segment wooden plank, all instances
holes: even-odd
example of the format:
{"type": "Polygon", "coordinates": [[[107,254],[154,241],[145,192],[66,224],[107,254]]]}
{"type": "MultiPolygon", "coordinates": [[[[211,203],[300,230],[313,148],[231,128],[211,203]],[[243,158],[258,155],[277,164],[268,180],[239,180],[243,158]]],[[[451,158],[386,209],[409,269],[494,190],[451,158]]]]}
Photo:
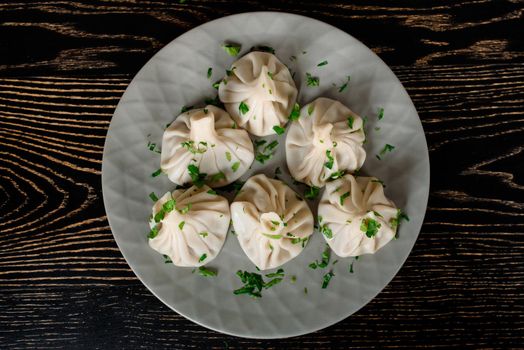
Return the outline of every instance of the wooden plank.
{"type": "Polygon", "coordinates": [[[225,1],[201,1],[189,0],[182,4],[177,1],[98,1],[85,0],[64,2],[39,1],[15,2],[0,5],[0,69],[4,74],[29,75],[45,75],[51,72],[62,75],[73,74],[127,73],[135,72],[157,51],[175,37],[199,24],[230,14],[259,10],[284,11],[313,17],[334,25],[358,38],[380,55],[390,65],[509,63],[524,62],[524,40],[516,34],[521,32],[524,3],[517,1],[500,1],[494,0],[454,2],[449,0],[416,2],[410,1],[389,2],[378,0],[359,2],[332,1],[328,2],[308,1],[295,2],[290,0],[266,3],[225,1]]]}

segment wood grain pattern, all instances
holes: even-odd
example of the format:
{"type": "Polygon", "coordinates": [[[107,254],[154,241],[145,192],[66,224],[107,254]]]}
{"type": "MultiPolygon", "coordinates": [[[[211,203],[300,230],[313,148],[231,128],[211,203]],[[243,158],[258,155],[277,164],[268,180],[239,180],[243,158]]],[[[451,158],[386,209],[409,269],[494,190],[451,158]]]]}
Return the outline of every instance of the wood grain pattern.
{"type": "Polygon", "coordinates": [[[202,1],[117,1],[15,2],[0,4],[0,249],[0,348],[153,348],[264,349],[275,348],[312,349],[388,347],[393,348],[437,347],[486,348],[522,347],[524,337],[524,113],[524,44],[518,29],[522,27],[523,2],[513,1],[464,1],[395,2],[369,1],[350,3],[339,1],[264,2],[202,1]],[[232,13],[265,9],[290,11],[318,18],[348,31],[374,49],[391,66],[408,91],[423,121],[431,157],[431,194],[425,223],[413,252],[395,279],[381,294],[359,312],[329,329],[297,338],[274,341],[247,340],[222,335],[189,322],[163,305],[138,281],[119,252],[106,221],[102,200],[100,179],[103,142],[115,106],[132,77],[148,58],[175,36],[199,24],[232,13]]]}

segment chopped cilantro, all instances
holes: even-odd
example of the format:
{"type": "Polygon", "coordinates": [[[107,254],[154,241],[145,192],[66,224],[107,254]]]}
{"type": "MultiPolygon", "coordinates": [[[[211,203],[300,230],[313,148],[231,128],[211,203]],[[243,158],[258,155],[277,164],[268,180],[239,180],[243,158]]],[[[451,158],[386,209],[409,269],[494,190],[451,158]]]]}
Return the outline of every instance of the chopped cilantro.
{"type": "Polygon", "coordinates": [[[247,104],[242,101],[239,106],[239,110],[242,115],[246,114],[249,110],[249,108],[247,104]]]}
{"type": "Polygon", "coordinates": [[[376,155],[376,156],[379,160],[383,159],[381,157],[385,155],[385,154],[394,150],[395,148],[395,147],[389,144],[386,144],[382,150],[381,150],[379,154],[376,155]]]}
{"type": "Polygon", "coordinates": [[[223,79],[221,79],[217,81],[212,84],[212,87],[216,89],[218,89],[220,84],[222,80],[223,79]]]}
{"type": "Polygon", "coordinates": [[[347,121],[348,127],[351,129],[353,129],[354,117],[350,115],[349,117],[348,115],[347,121]]]}
{"type": "Polygon", "coordinates": [[[173,263],[170,257],[169,256],[164,254],[163,256],[164,258],[164,262],[165,264],[172,263],[173,263]]]}
{"type": "Polygon", "coordinates": [[[217,182],[221,180],[226,178],[225,174],[222,172],[221,172],[211,175],[210,180],[212,182],[217,182]]]}
{"type": "Polygon", "coordinates": [[[148,235],[148,238],[151,239],[155,238],[158,234],[159,233],[159,229],[158,226],[154,226],[150,231],[148,235]]]}
{"type": "MultiPolygon", "coordinates": [[[[224,108],[223,105],[218,96],[215,96],[215,98],[205,98],[205,100],[204,101],[206,105],[212,105],[217,107],[224,108]]],[[[207,109],[205,109],[205,113],[207,113],[207,109]]]]}
{"type": "Polygon", "coordinates": [[[321,189],[315,186],[311,186],[306,189],[304,193],[304,197],[311,200],[315,199],[318,195],[321,189]]]}
{"type": "Polygon", "coordinates": [[[326,150],[326,156],[328,160],[324,165],[326,168],[331,169],[332,169],[334,163],[334,159],[332,155],[330,150],[326,150]]]}
{"type": "Polygon", "coordinates": [[[204,261],[207,257],[207,254],[205,253],[201,255],[198,261],[199,263],[204,261]]]}
{"type": "Polygon", "coordinates": [[[314,110],[314,105],[312,104],[311,103],[308,107],[307,112],[309,116],[311,116],[314,110]]]}
{"type": "Polygon", "coordinates": [[[381,226],[382,225],[375,220],[371,218],[364,218],[361,223],[360,230],[365,233],[368,238],[371,238],[375,236],[378,232],[381,226]]]}
{"type": "Polygon", "coordinates": [[[183,214],[187,214],[190,210],[192,206],[192,203],[188,203],[185,207],[179,210],[179,213],[183,214]]]}
{"type": "Polygon", "coordinates": [[[150,199],[154,202],[158,201],[158,198],[154,192],[151,192],[149,195],[150,199]]]}
{"type": "Polygon", "coordinates": [[[212,69],[213,71],[212,67],[209,67],[207,71],[207,78],[210,79],[212,75],[212,69]]]}
{"type": "Polygon", "coordinates": [[[286,129],[282,127],[278,126],[280,125],[275,125],[274,127],[273,125],[273,130],[279,135],[280,135],[284,134],[286,129]]]}
{"type": "Polygon", "coordinates": [[[270,235],[272,234],[261,233],[265,236],[271,239],[281,239],[283,236],[280,234],[270,235]]]}
{"type": "Polygon", "coordinates": [[[244,286],[232,292],[236,295],[246,294],[252,297],[257,298],[262,297],[262,289],[267,289],[281,282],[284,276],[282,268],[275,273],[266,275],[268,277],[273,276],[277,277],[266,282],[265,282],[261,274],[238,270],[236,274],[240,279],[244,286]]]}
{"type": "Polygon", "coordinates": [[[336,275],[332,272],[334,271],[330,271],[326,274],[325,274],[323,278],[322,289],[326,289],[330,282],[333,276],[335,276],[336,275]]]}
{"type": "Polygon", "coordinates": [[[350,192],[347,192],[343,194],[340,197],[340,205],[343,206],[344,204],[345,199],[350,196],[350,192]]]}
{"type": "Polygon", "coordinates": [[[208,232],[202,231],[204,232],[201,232],[198,234],[204,238],[208,236],[208,232]]]}
{"type": "Polygon", "coordinates": [[[350,273],[354,273],[353,266],[354,262],[353,260],[349,266],[349,271],[350,273]]]}
{"type": "Polygon", "coordinates": [[[273,80],[273,73],[268,71],[267,73],[270,79],[273,80]]]}
{"type": "Polygon", "coordinates": [[[342,85],[340,87],[338,91],[340,93],[344,91],[347,87],[350,81],[350,76],[347,76],[347,78],[346,82],[342,85]]]}
{"type": "Polygon", "coordinates": [[[317,77],[313,77],[310,73],[306,73],[306,84],[307,86],[312,87],[319,86],[319,78],[317,77]]]}
{"type": "Polygon", "coordinates": [[[333,236],[332,230],[326,224],[324,225],[320,225],[320,231],[326,238],[331,239],[333,236]]]}
{"type": "Polygon", "coordinates": [[[307,287],[304,287],[304,294],[308,295],[306,294],[308,294],[308,290],[307,287]]]}
{"type": "Polygon", "coordinates": [[[238,55],[241,49],[241,45],[237,44],[223,44],[222,47],[227,54],[233,57],[238,55]]]}
{"type": "Polygon", "coordinates": [[[183,230],[184,224],[185,226],[185,221],[181,221],[178,226],[180,230],[183,230]]]}
{"type": "Polygon", "coordinates": [[[379,108],[377,116],[378,120],[381,120],[384,116],[384,108],[379,108]]]}
{"type": "Polygon", "coordinates": [[[324,66],[328,64],[328,62],[329,61],[325,60],[323,61],[318,64],[317,63],[317,67],[319,67],[324,66]]]}
{"type": "Polygon", "coordinates": [[[298,120],[300,116],[300,105],[297,103],[295,103],[289,117],[289,120],[294,121],[294,120],[298,120]]]}
{"type": "Polygon", "coordinates": [[[337,179],[343,176],[346,173],[342,170],[340,170],[336,172],[331,174],[330,179],[337,179]]]}
{"type": "Polygon", "coordinates": [[[398,228],[402,220],[410,221],[409,217],[399,209],[397,209],[397,216],[393,218],[390,219],[390,222],[392,229],[396,231],[395,239],[396,238],[397,240],[398,236],[398,228]]]}
{"type": "Polygon", "coordinates": [[[206,277],[213,277],[217,276],[218,272],[214,270],[209,269],[203,266],[200,266],[198,270],[199,275],[206,277]]]}
{"type": "Polygon", "coordinates": [[[189,166],[188,164],[188,171],[194,185],[200,188],[204,185],[204,182],[207,175],[206,173],[201,173],[199,172],[199,168],[195,165],[194,164],[190,164],[189,166]]]}
{"type": "Polygon", "coordinates": [[[158,169],[150,175],[153,177],[156,177],[160,175],[162,172],[162,170],[160,169],[158,169]]]}
{"type": "Polygon", "coordinates": [[[297,279],[298,278],[294,275],[292,275],[290,281],[291,279],[291,283],[295,283],[297,279]]]}
{"type": "Polygon", "coordinates": [[[275,272],[264,275],[269,278],[280,277],[284,277],[284,270],[281,268],[280,268],[275,272]]]}
{"type": "Polygon", "coordinates": [[[232,164],[231,169],[234,171],[232,172],[236,172],[239,168],[240,166],[240,162],[236,162],[232,164]]]}
{"type": "Polygon", "coordinates": [[[226,151],[225,154],[227,160],[230,161],[231,161],[232,157],[231,158],[231,153],[228,151],[226,151]]]}
{"type": "Polygon", "coordinates": [[[196,146],[195,142],[191,140],[187,141],[181,142],[181,146],[186,149],[193,154],[202,154],[206,152],[207,150],[207,142],[200,141],[196,146]]]}

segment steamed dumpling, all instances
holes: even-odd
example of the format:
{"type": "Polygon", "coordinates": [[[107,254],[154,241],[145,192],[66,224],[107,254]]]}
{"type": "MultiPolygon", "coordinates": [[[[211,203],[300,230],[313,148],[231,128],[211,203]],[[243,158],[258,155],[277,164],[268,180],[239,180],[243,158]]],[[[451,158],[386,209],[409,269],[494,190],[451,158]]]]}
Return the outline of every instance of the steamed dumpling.
{"type": "Polygon", "coordinates": [[[340,257],[358,256],[364,254],[373,254],[395,237],[400,212],[392,201],[385,197],[383,187],[380,181],[373,177],[355,177],[349,174],[337,180],[327,183],[325,190],[318,207],[318,218],[321,232],[332,250],[340,257]]]}
{"type": "Polygon", "coordinates": [[[240,126],[257,136],[265,136],[276,133],[273,129],[274,125],[283,127],[287,122],[294,105],[297,95],[297,89],[288,68],[273,55],[269,53],[256,51],[250,53],[233,63],[232,68],[219,86],[219,98],[224,104],[226,109],[240,126]]]}
{"type": "Polygon", "coordinates": [[[152,230],[149,236],[149,243],[150,247],[162,254],[169,256],[176,266],[200,266],[206,264],[215,258],[223,246],[230,223],[230,215],[228,202],[225,198],[218,195],[205,185],[200,188],[193,186],[186,190],[182,189],[176,190],[172,193],[168,192],[157,201],[153,207],[151,224],[152,230]]]}
{"type": "Polygon", "coordinates": [[[162,141],[161,164],[161,169],[169,178],[173,182],[179,185],[183,185],[192,181],[191,169],[195,177],[195,167],[209,185],[215,187],[224,186],[240,178],[248,169],[254,158],[253,146],[247,132],[241,129],[237,129],[234,122],[226,111],[211,105],[209,105],[202,109],[194,109],[179,115],[173,123],[165,130],[162,141]],[[192,164],[192,169],[187,168],[192,164]]]}
{"type": "Polygon", "coordinates": [[[299,119],[290,126],[286,140],[286,154],[287,164],[291,174],[297,181],[304,182],[310,186],[323,187],[328,180],[340,177],[345,172],[354,172],[362,166],[366,157],[366,153],[362,145],[365,139],[362,119],[348,108],[339,102],[326,98],[318,98],[301,109],[299,119]]]}
{"type": "Polygon", "coordinates": [[[232,222],[242,248],[251,261],[262,270],[274,268],[279,266],[297,256],[304,248],[309,237],[313,232],[313,216],[305,201],[298,196],[295,192],[282,181],[268,178],[264,174],[259,174],[248,179],[231,205],[232,222]]]}

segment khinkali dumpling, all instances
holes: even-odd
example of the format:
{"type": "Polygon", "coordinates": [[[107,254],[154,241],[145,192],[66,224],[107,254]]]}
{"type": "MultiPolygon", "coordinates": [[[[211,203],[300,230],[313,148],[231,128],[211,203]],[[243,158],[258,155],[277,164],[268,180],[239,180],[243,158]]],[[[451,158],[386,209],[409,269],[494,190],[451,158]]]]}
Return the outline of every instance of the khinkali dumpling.
{"type": "Polygon", "coordinates": [[[277,133],[273,130],[274,126],[283,127],[287,122],[290,114],[294,106],[297,95],[297,89],[288,68],[282,63],[273,54],[254,51],[234,62],[227,75],[219,85],[219,98],[224,104],[226,109],[240,126],[257,136],[265,136],[277,133]]]}
{"type": "Polygon", "coordinates": [[[274,268],[279,266],[297,256],[304,248],[309,237],[313,232],[314,219],[311,212],[305,201],[296,194],[293,190],[280,180],[270,179],[261,173],[248,179],[231,205],[232,222],[242,248],[251,261],[262,270],[274,268]]]}
{"type": "Polygon", "coordinates": [[[345,172],[353,172],[362,166],[366,157],[366,153],[362,145],[365,139],[362,119],[348,108],[339,102],[331,99],[321,97],[312,102],[301,109],[299,119],[291,124],[286,139],[286,154],[287,164],[291,174],[295,179],[310,186],[323,187],[328,180],[340,177],[345,172]]]}
{"type": "Polygon", "coordinates": [[[208,104],[205,108],[192,110],[183,113],[165,130],[162,141],[161,162],[161,170],[168,175],[169,179],[180,186],[190,182],[200,175],[200,184],[204,182],[214,187],[224,186],[240,178],[248,169],[254,158],[254,152],[252,143],[247,132],[242,129],[237,129],[234,122],[226,111],[208,104]]]}
{"type": "Polygon", "coordinates": [[[389,242],[395,236],[400,213],[393,202],[385,197],[382,183],[374,177],[355,177],[349,174],[327,184],[318,208],[318,219],[321,231],[332,250],[340,257],[358,256],[364,254],[372,254],[389,242]]]}
{"type": "Polygon", "coordinates": [[[155,203],[152,210],[151,231],[149,235],[149,243],[150,247],[162,254],[169,256],[174,264],[178,266],[201,266],[213,260],[220,251],[224,243],[229,226],[230,218],[229,205],[227,199],[218,195],[210,188],[204,185],[200,188],[193,186],[186,190],[182,189],[168,192],[155,203]]]}

